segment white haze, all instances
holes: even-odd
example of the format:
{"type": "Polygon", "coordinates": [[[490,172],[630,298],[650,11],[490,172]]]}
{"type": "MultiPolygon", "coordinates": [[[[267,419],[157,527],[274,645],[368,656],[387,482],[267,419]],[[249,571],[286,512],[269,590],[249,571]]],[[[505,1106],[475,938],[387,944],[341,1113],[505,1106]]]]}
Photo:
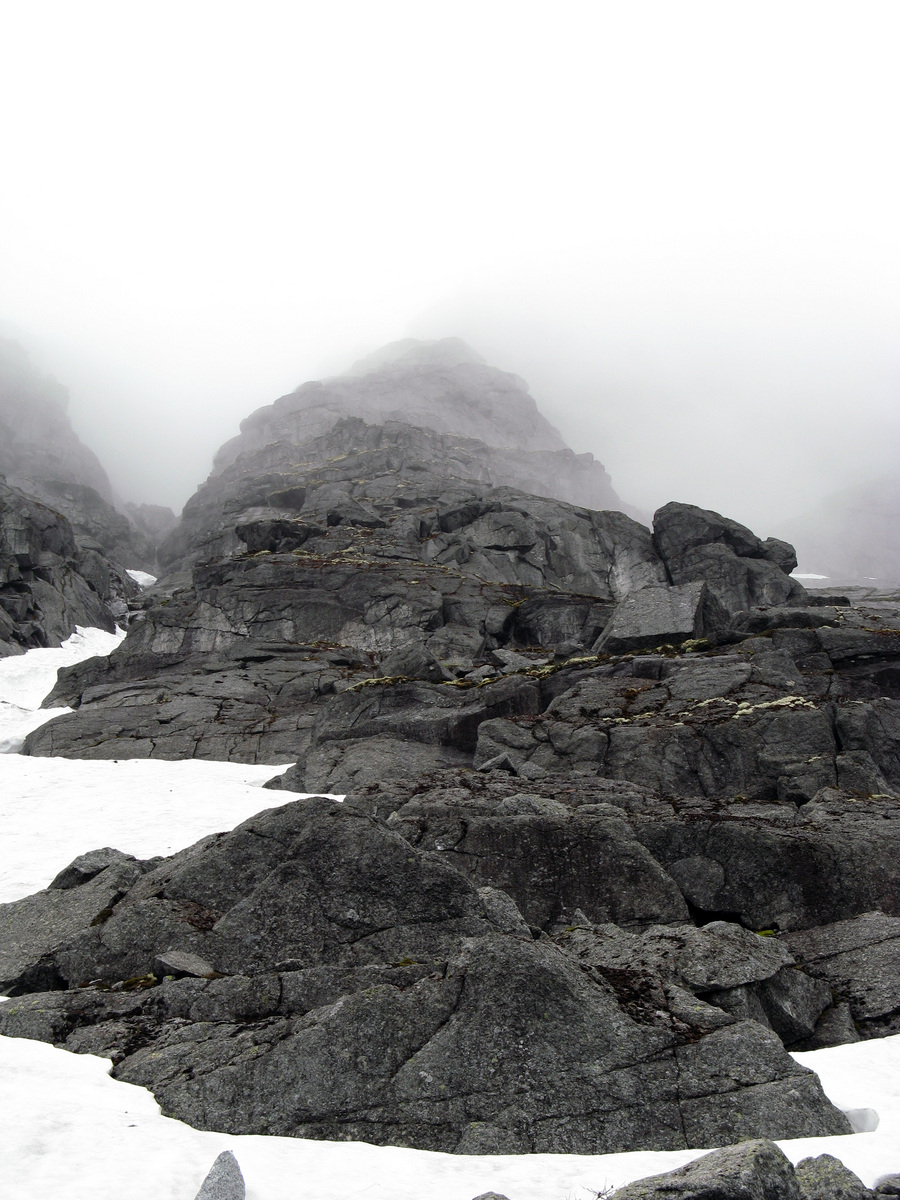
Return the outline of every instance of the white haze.
{"type": "Polygon", "coordinates": [[[305,380],[340,371],[359,355],[397,337],[461,335],[496,365],[520,374],[575,449],[595,452],[623,497],[649,510],[674,497],[718,508],[767,533],[829,491],[896,468],[900,428],[896,332],[900,315],[896,50],[900,11],[894,2],[578,2],[561,5],[506,0],[356,3],[43,3],[3,6],[0,97],[5,114],[0,195],[0,323],[71,390],[70,416],[125,498],[181,505],[208,471],[212,454],[248,413],[305,380]]]}

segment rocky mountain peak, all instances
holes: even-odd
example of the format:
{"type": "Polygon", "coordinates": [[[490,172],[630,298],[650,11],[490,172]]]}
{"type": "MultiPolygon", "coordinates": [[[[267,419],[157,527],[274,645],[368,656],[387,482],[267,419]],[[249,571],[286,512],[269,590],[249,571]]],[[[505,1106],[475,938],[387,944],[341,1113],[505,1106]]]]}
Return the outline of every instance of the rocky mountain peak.
{"type": "Polygon", "coordinates": [[[241,434],[224,445],[214,459],[214,471],[221,471],[240,456],[274,442],[297,445],[328,432],[341,419],[351,415],[372,424],[395,421],[479,441],[492,448],[530,453],[569,451],[561,435],[540,412],[523,379],[488,365],[460,339],[449,338],[434,342],[419,342],[412,338],[386,346],[354,364],[346,375],[302,384],[295,391],[254,412],[241,423],[241,434]]]}

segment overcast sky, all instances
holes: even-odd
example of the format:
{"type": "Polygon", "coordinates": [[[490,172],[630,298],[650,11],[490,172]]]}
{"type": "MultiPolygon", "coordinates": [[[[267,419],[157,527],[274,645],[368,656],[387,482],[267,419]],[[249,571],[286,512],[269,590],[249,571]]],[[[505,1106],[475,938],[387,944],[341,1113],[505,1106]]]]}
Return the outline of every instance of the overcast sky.
{"type": "Polygon", "coordinates": [[[688,0],[324,2],[28,3],[1,0],[0,325],[71,389],[70,416],[125,498],[181,506],[243,416],[307,379],[337,372],[361,354],[399,337],[462,335],[495,365],[519,373],[573,446],[603,460],[621,496],[650,510],[673,497],[715,507],[767,533],[835,487],[896,468],[900,436],[898,321],[900,314],[899,6],[896,1],[688,0]]]}

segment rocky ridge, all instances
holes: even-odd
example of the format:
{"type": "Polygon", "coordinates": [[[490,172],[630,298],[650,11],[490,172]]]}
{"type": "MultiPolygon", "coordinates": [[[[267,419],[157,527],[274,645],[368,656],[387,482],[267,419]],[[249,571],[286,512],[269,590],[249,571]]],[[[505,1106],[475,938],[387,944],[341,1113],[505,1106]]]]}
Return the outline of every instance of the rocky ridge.
{"type": "Polygon", "coordinates": [[[511,485],[505,462],[538,464],[548,484],[568,454],[527,408],[520,383],[496,376],[456,343],[404,348],[336,383],[308,386],[254,417],[189,504],[163,551],[170,570],[141,600],[124,643],[110,656],[63,670],[48,702],[77,709],[30,734],[26,752],[100,758],[201,757],[294,764],[271,787],[349,793],[342,804],[321,797],[292,801],[168,859],[142,863],[109,848],[81,856],[44,892],[0,909],[0,982],[16,1000],[0,1009],[0,1030],[114,1058],[116,1075],[152,1088],[165,1111],[205,1128],[370,1141],[463,1152],[579,1151],[725,1145],[745,1139],[812,1135],[849,1128],[787,1052],[895,1033],[900,1026],[900,627],[897,597],[808,594],[792,576],[793,548],[705,509],[669,503],[646,528],[626,515],[511,485]],[[450,432],[432,415],[445,407],[473,422],[450,432]]]}

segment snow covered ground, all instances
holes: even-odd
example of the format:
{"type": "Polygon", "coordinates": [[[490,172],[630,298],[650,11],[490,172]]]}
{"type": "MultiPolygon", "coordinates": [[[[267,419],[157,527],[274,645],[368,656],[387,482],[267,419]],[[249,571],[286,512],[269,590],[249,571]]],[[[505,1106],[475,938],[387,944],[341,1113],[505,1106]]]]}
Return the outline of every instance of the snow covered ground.
{"type": "MultiPolygon", "coordinates": [[[[53,1193],[75,1200],[110,1200],[127,1192],[151,1190],[158,1200],[192,1200],[219,1151],[232,1149],[246,1178],[248,1200],[295,1200],[301,1194],[321,1200],[422,1200],[468,1200],[491,1189],[517,1200],[592,1200],[600,1190],[686,1163],[703,1151],[649,1152],[612,1155],[456,1156],[354,1143],[334,1143],[201,1132],[162,1116],[149,1091],[112,1080],[108,1060],[71,1054],[40,1042],[0,1037],[0,1181],[0,1192],[9,1200],[42,1200],[53,1193]]],[[[296,798],[259,789],[280,768],[194,761],[175,763],[155,761],[94,762],[28,758],[10,752],[0,756],[0,809],[5,851],[0,869],[0,902],[40,889],[78,853],[107,844],[143,857],[171,852],[210,832],[227,829],[258,810],[296,798]]],[[[828,1096],[867,1132],[839,1137],[780,1142],[792,1161],[824,1152],[836,1155],[870,1186],[886,1174],[900,1172],[900,1036],[795,1056],[818,1072],[828,1096]]],[[[36,651],[0,662],[0,746],[19,736],[24,711],[36,725],[54,713],[32,711],[53,684],[57,665],[112,648],[114,637],[83,630],[60,651],[36,651]]]]}
{"type": "Polygon", "coordinates": [[[58,669],[93,656],[110,654],[126,635],[121,630],[113,634],[97,629],[79,629],[60,648],[31,650],[24,654],[0,659],[0,754],[19,752],[27,734],[48,720],[70,710],[64,708],[40,710],[39,705],[55,684],[58,669]]]}

